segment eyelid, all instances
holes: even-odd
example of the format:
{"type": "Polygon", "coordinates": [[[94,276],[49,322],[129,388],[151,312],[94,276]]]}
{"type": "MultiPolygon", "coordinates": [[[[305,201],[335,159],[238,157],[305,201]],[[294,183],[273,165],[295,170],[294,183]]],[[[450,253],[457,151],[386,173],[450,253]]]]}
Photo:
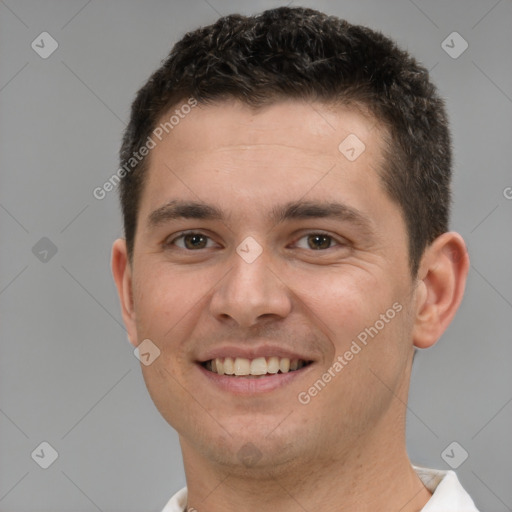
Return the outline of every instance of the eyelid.
{"type": "Polygon", "coordinates": [[[335,247],[341,247],[346,246],[350,244],[349,240],[343,237],[335,235],[329,232],[322,230],[310,230],[302,233],[298,236],[294,238],[293,244],[295,244],[300,240],[305,237],[313,235],[323,235],[329,237],[335,244],[327,249],[321,250],[315,250],[315,252],[324,252],[335,247]]]}
{"type": "MultiPolygon", "coordinates": [[[[162,246],[165,248],[172,246],[176,246],[180,249],[184,249],[175,245],[175,241],[187,235],[194,234],[201,235],[207,238],[216,244],[219,245],[213,238],[213,237],[204,232],[204,230],[198,229],[187,229],[189,230],[184,230],[173,234],[166,237],[162,243],[162,246]]],[[[188,250],[187,248],[183,250],[188,250]]]]}

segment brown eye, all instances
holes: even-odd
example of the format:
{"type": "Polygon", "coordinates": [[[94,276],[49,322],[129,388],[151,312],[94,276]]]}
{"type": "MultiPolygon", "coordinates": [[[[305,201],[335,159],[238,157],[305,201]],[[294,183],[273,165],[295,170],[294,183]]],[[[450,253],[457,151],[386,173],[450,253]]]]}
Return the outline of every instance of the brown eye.
{"type": "Polygon", "coordinates": [[[168,249],[170,249],[174,246],[184,250],[192,251],[197,250],[211,248],[215,246],[215,244],[211,238],[201,233],[197,232],[189,232],[187,233],[182,233],[163,245],[168,249]]]}
{"type": "Polygon", "coordinates": [[[322,234],[312,234],[307,236],[307,241],[309,249],[317,250],[321,250],[330,248],[332,241],[332,237],[328,235],[322,234]]]}
{"type": "Polygon", "coordinates": [[[185,248],[192,250],[197,249],[201,249],[206,247],[208,238],[201,234],[192,233],[194,234],[189,234],[183,235],[183,239],[185,248]]]}

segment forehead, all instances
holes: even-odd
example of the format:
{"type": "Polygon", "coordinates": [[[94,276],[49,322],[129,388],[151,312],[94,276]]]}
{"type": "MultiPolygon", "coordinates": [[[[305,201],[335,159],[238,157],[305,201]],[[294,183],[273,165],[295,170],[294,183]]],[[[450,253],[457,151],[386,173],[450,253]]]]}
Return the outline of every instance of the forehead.
{"type": "MultiPolygon", "coordinates": [[[[251,146],[253,150],[258,144],[273,145],[323,153],[338,149],[338,145],[350,134],[370,143],[368,148],[371,154],[378,147],[372,147],[380,139],[379,135],[382,130],[375,118],[368,113],[363,114],[360,108],[313,102],[305,102],[290,99],[255,108],[235,100],[222,102],[206,106],[200,104],[178,120],[174,115],[175,125],[169,133],[168,143],[179,147],[181,152],[204,150],[216,150],[221,146],[242,148],[251,146]],[[375,140],[368,140],[373,136],[375,140]]],[[[164,123],[170,116],[165,114],[160,122],[164,123]]],[[[180,110],[179,104],[173,111],[180,110]]]]}
{"type": "MultiPolygon", "coordinates": [[[[308,194],[308,199],[317,194],[339,200],[341,195],[345,201],[351,196],[352,205],[357,208],[358,197],[365,193],[384,194],[378,173],[383,163],[383,132],[375,119],[353,108],[294,101],[284,101],[257,109],[232,101],[205,106],[199,105],[174,120],[171,130],[163,135],[149,155],[148,175],[141,203],[141,215],[148,215],[149,210],[162,205],[177,196],[197,200],[212,199],[229,210],[238,207],[267,207],[272,202],[283,203],[283,198],[297,200],[308,194]]],[[[162,117],[162,126],[179,107],[162,117]]]]}

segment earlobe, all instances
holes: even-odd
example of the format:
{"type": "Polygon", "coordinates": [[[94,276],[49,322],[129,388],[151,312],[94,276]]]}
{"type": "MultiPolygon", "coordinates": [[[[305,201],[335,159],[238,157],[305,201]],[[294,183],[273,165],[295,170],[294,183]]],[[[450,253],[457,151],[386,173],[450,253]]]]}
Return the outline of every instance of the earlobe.
{"type": "Polygon", "coordinates": [[[448,232],[440,236],[425,250],[418,275],[420,280],[416,290],[416,314],[413,332],[413,341],[415,346],[419,348],[428,348],[436,343],[452,320],[462,300],[469,266],[469,258],[464,241],[458,233],[448,232]]]}
{"type": "Polygon", "coordinates": [[[113,276],[117,289],[119,297],[123,319],[126,327],[128,339],[132,345],[137,346],[137,341],[135,317],[133,298],[133,288],[131,267],[127,254],[126,241],[123,239],[117,239],[114,243],[112,249],[111,265],[113,276]]]}

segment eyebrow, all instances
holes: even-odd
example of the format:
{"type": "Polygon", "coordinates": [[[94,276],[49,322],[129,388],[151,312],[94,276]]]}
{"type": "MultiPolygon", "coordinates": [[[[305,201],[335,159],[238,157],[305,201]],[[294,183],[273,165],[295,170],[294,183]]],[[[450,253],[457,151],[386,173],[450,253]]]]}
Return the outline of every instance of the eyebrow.
{"type": "MultiPolygon", "coordinates": [[[[366,231],[371,231],[373,223],[369,217],[353,207],[337,202],[304,201],[300,200],[273,207],[268,218],[276,225],[291,220],[299,220],[315,218],[332,218],[342,221],[351,223],[366,231]]],[[[171,200],[155,210],[149,215],[147,224],[150,229],[155,228],[171,220],[182,219],[192,219],[224,221],[226,217],[218,207],[203,202],[175,200],[171,200]]]]}
{"type": "Polygon", "coordinates": [[[151,213],[148,218],[148,227],[155,228],[171,220],[182,218],[191,219],[214,220],[223,220],[223,216],[222,211],[215,206],[200,202],[193,202],[177,200],[171,200],[161,207],[158,208],[151,213]]]}
{"type": "Polygon", "coordinates": [[[345,204],[337,202],[296,201],[284,204],[283,206],[273,207],[271,215],[271,219],[277,224],[290,220],[299,220],[313,218],[332,218],[342,221],[352,223],[367,231],[371,231],[372,222],[369,217],[358,210],[345,204]]]}

